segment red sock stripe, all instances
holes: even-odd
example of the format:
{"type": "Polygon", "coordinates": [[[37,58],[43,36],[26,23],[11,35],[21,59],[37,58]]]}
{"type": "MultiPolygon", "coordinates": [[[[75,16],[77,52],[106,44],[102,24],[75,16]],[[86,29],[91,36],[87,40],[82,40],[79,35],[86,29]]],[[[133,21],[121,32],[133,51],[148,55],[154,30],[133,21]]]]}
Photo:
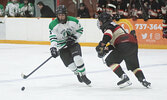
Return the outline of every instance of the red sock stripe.
{"type": "Polygon", "coordinates": [[[117,26],[114,30],[113,33],[120,28],[121,28],[121,26],[117,26]]]}
{"type": "Polygon", "coordinates": [[[114,72],[121,66],[119,65],[114,69],[113,70],[114,72]]]}
{"type": "Polygon", "coordinates": [[[141,71],[143,70],[139,69],[135,72],[135,74],[140,71],[141,71]]]}

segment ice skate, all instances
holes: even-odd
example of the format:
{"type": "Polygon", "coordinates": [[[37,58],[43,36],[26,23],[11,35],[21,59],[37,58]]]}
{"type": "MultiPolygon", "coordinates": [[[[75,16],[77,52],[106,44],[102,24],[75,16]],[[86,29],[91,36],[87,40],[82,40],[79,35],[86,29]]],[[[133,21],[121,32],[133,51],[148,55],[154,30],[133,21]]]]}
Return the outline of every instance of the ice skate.
{"type": "Polygon", "coordinates": [[[132,84],[129,79],[127,75],[125,74],[124,73],[121,77],[121,80],[116,84],[121,88],[122,88],[132,85],[132,84]]]}
{"type": "Polygon", "coordinates": [[[82,83],[83,82],[79,74],[77,75],[78,81],[82,83]]]}
{"type": "Polygon", "coordinates": [[[142,85],[147,88],[150,88],[151,87],[151,83],[146,81],[144,78],[142,82],[141,80],[142,85]]]}
{"type": "Polygon", "coordinates": [[[77,77],[78,81],[82,83],[83,82],[80,75],[79,74],[75,69],[74,73],[77,77]]]}
{"type": "Polygon", "coordinates": [[[82,75],[81,78],[84,83],[88,85],[92,84],[91,83],[91,81],[85,76],[87,75],[82,75]]]}

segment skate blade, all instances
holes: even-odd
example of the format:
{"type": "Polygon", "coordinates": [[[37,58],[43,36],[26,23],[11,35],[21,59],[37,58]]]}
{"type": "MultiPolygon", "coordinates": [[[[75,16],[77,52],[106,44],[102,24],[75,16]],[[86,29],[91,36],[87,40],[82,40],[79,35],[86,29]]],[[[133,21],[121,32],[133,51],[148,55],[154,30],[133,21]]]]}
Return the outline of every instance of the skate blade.
{"type": "Polygon", "coordinates": [[[89,87],[92,87],[92,85],[90,84],[86,85],[89,87]]]}
{"type": "Polygon", "coordinates": [[[146,88],[150,89],[151,87],[152,86],[147,86],[146,88]]]}
{"type": "Polygon", "coordinates": [[[126,82],[118,86],[121,88],[124,88],[129,86],[133,84],[129,81],[126,82]]]}
{"type": "Polygon", "coordinates": [[[91,83],[87,84],[88,83],[82,82],[85,84],[89,87],[93,87],[91,85],[91,83]]]}
{"type": "Polygon", "coordinates": [[[151,84],[147,86],[143,86],[149,89],[151,88],[151,84]]]}

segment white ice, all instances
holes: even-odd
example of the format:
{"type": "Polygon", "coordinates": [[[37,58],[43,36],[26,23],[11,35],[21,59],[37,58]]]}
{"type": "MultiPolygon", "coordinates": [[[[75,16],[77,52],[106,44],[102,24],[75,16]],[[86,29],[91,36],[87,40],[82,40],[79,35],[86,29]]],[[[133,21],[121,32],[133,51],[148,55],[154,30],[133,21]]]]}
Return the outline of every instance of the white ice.
{"type": "Polygon", "coordinates": [[[59,57],[55,59],[53,58],[45,64],[38,70],[27,79],[21,79],[21,73],[28,74],[46,60],[50,56],[49,45],[38,45],[4,44],[0,44],[0,100],[166,100],[167,98],[167,50],[139,49],[139,59],[141,67],[144,73],[147,80],[152,83],[152,88],[148,89],[142,86],[131,71],[127,71],[124,62],[121,65],[130,78],[132,85],[129,87],[121,89],[115,84],[120,80],[113,72],[113,71],[104,64],[103,65],[102,59],[98,58],[94,47],[82,47],[83,59],[84,59],[87,75],[87,76],[92,82],[91,87],[86,86],[84,83],[79,83],[75,75],[67,68],[63,64],[59,57]],[[25,86],[25,90],[21,92],[21,87],[25,86]]]}

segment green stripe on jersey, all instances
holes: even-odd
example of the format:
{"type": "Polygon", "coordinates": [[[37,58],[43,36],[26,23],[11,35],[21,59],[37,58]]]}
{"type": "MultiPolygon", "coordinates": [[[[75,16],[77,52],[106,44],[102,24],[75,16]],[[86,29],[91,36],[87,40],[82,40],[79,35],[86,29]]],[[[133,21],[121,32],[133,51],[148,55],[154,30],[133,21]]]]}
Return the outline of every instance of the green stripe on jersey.
{"type": "Polygon", "coordinates": [[[66,43],[61,44],[57,45],[57,47],[62,47],[66,45],[66,43]]]}
{"type": "Polygon", "coordinates": [[[83,31],[83,27],[77,30],[75,31],[78,32],[83,31]]]}
{"type": "Polygon", "coordinates": [[[56,36],[56,35],[50,35],[49,38],[57,37],[56,36]]]}
{"type": "Polygon", "coordinates": [[[51,40],[51,42],[56,42],[56,40],[51,40]]]}
{"type": "Polygon", "coordinates": [[[66,41],[67,40],[58,40],[60,41],[56,40],[57,43],[62,43],[66,41]]]}
{"type": "Polygon", "coordinates": [[[58,19],[56,17],[56,19],[52,21],[49,25],[49,29],[52,30],[53,30],[53,29],[58,23],[58,19]]]}
{"type": "Polygon", "coordinates": [[[70,21],[76,22],[78,25],[79,21],[79,20],[74,17],[70,16],[67,16],[67,20],[70,21]]]}

